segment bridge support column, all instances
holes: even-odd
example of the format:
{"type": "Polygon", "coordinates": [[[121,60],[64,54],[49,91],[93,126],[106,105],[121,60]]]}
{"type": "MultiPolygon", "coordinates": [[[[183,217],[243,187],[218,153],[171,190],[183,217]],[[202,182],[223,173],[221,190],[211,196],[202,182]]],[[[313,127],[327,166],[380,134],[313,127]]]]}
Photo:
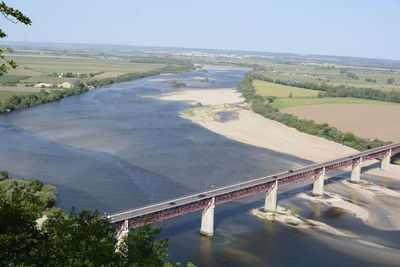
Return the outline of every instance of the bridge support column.
{"type": "Polygon", "coordinates": [[[275,181],[275,183],[273,187],[266,193],[265,203],[264,210],[265,211],[275,212],[276,211],[277,203],[277,195],[278,185],[278,181],[275,181]]]}
{"type": "Polygon", "coordinates": [[[215,200],[213,197],[209,203],[209,206],[204,209],[202,213],[200,233],[206,236],[210,236],[210,237],[214,235],[214,211],[215,207],[214,202],[215,204],[215,200]]]}
{"type": "Polygon", "coordinates": [[[381,169],[384,170],[388,170],[390,165],[391,153],[391,148],[388,152],[383,158],[381,162],[381,169]]]}
{"type": "Polygon", "coordinates": [[[316,176],[316,180],[314,181],[312,194],[315,196],[322,196],[324,193],[324,188],[325,170],[325,166],[322,173],[316,176]]]}
{"type": "Polygon", "coordinates": [[[129,222],[130,221],[126,220],[124,221],[124,225],[121,232],[120,231],[116,237],[118,241],[118,244],[119,246],[123,239],[123,238],[127,236],[129,233],[129,222]]]}
{"type": "Polygon", "coordinates": [[[361,164],[362,158],[360,158],[358,162],[355,164],[353,164],[351,174],[351,179],[349,179],[353,182],[358,182],[360,181],[361,171],[361,164]]]}

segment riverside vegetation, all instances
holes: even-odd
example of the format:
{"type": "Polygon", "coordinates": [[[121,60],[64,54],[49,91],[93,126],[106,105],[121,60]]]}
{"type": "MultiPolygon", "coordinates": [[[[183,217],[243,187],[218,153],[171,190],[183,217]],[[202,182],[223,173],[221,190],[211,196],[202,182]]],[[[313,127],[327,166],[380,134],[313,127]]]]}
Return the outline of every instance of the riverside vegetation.
{"type": "Polygon", "coordinates": [[[271,106],[276,97],[270,96],[262,96],[256,93],[256,89],[253,85],[253,79],[262,80],[266,79],[261,75],[254,72],[247,72],[244,79],[238,84],[237,88],[242,94],[250,105],[253,111],[265,117],[282,123],[288,126],[296,129],[302,132],[313,135],[322,137],[326,139],[340,143],[358,150],[360,151],[384,145],[389,143],[376,139],[372,140],[356,136],[352,133],[343,133],[336,128],[325,123],[320,124],[310,120],[299,119],[297,116],[290,114],[280,112],[278,108],[271,106]]]}
{"type": "Polygon", "coordinates": [[[194,65],[190,63],[185,63],[185,64],[174,66],[167,66],[159,69],[142,72],[129,73],[112,78],[108,78],[85,81],[85,82],[79,80],[74,83],[73,88],[61,90],[52,90],[49,92],[42,90],[38,93],[33,93],[21,95],[13,95],[3,103],[0,102],[0,112],[7,112],[36,105],[60,100],[67,97],[87,92],[90,89],[111,84],[133,80],[164,73],[182,72],[194,69],[194,65]]]}
{"type": "MultiPolygon", "coordinates": [[[[7,171],[0,171],[0,266],[136,266],[175,266],[180,265],[166,262],[168,239],[160,239],[156,238],[163,229],[151,223],[133,230],[119,243],[115,236],[115,228],[106,217],[99,217],[98,211],[83,210],[78,212],[73,208],[71,214],[66,214],[59,209],[55,209],[42,224],[37,221],[54,205],[56,189],[52,186],[44,184],[38,180],[27,181],[9,178],[7,171]]],[[[195,266],[189,262],[186,266],[195,266]]]]}

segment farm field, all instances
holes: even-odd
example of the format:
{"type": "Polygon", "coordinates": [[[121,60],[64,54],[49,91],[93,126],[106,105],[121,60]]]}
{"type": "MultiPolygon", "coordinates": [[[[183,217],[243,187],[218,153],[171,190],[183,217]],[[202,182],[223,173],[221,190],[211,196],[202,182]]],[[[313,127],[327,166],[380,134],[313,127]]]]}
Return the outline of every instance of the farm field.
{"type": "Polygon", "coordinates": [[[352,98],[348,97],[344,98],[340,97],[329,97],[325,98],[283,98],[275,99],[272,105],[279,109],[284,109],[289,107],[304,106],[314,105],[331,104],[357,104],[378,105],[400,106],[400,103],[386,102],[382,101],[370,100],[358,98],[352,98]]]}
{"type": "Polygon", "coordinates": [[[80,79],[87,80],[115,77],[130,72],[142,72],[157,69],[165,66],[165,64],[153,63],[134,63],[115,57],[107,59],[99,54],[92,54],[85,56],[67,56],[54,53],[39,53],[31,51],[31,53],[27,52],[16,54],[8,55],[7,59],[14,59],[18,64],[17,69],[10,69],[9,73],[0,76],[0,82],[1,86],[19,86],[22,88],[26,86],[32,87],[36,84],[40,83],[59,84],[64,82],[75,83],[73,82],[80,79]],[[67,73],[79,74],[85,74],[85,77],[58,77],[58,73],[67,73]]]}
{"type": "Polygon", "coordinates": [[[400,90],[400,71],[388,69],[348,66],[333,65],[327,66],[315,64],[313,65],[305,63],[295,64],[278,64],[271,62],[259,62],[259,64],[265,67],[264,76],[273,79],[288,80],[304,82],[320,83],[323,82],[334,85],[344,85],[365,88],[373,88],[386,91],[395,90],[400,90]],[[387,80],[392,77],[395,81],[395,84],[388,84],[387,80]],[[365,80],[370,78],[370,81],[365,80]]]}
{"type": "MultiPolygon", "coordinates": [[[[32,71],[41,73],[43,75],[49,75],[60,72],[87,73],[94,73],[110,71],[123,72],[127,72],[144,71],[158,68],[163,66],[162,64],[142,63],[132,63],[124,61],[100,59],[99,58],[81,57],[53,57],[43,56],[45,57],[25,55],[23,56],[9,56],[10,59],[13,59],[18,62],[20,68],[27,68],[32,71]]],[[[8,75],[13,75],[13,71],[12,69],[8,75]]]]}
{"type": "Polygon", "coordinates": [[[319,91],[289,86],[273,83],[263,81],[259,80],[254,80],[253,85],[256,89],[257,94],[264,96],[288,97],[289,97],[290,93],[293,97],[315,97],[318,95],[319,91]]]}
{"type": "Polygon", "coordinates": [[[284,108],[282,112],[293,114],[303,119],[313,120],[319,123],[327,123],[335,127],[344,132],[352,132],[358,136],[372,139],[377,138],[386,141],[400,142],[400,124],[396,122],[400,116],[400,105],[380,105],[358,104],[321,104],[319,105],[310,105],[284,108]]]}

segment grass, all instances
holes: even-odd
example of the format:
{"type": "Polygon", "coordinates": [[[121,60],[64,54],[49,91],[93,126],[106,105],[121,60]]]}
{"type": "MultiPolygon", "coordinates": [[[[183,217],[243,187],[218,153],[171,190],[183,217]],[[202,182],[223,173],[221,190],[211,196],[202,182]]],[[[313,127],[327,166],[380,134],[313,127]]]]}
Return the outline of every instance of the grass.
{"type": "Polygon", "coordinates": [[[195,109],[198,109],[198,107],[196,108],[191,108],[184,110],[180,111],[180,113],[185,115],[191,117],[195,115],[195,109]]]}
{"type": "Polygon", "coordinates": [[[257,94],[264,96],[288,97],[291,93],[293,97],[315,97],[318,95],[319,91],[301,88],[272,83],[259,80],[254,80],[253,85],[256,89],[257,94]]]}
{"type": "Polygon", "coordinates": [[[311,105],[324,104],[363,104],[384,105],[400,105],[399,103],[396,103],[380,101],[371,100],[356,98],[346,98],[332,97],[327,98],[284,98],[276,99],[272,104],[275,108],[282,109],[297,106],[311,105]]]}
{"type": "Polygon", "coordinates": [[[32,92],[20,92],[4,91],[0,91],[0,102],[4,102],[8,100],[11,96],[16,95],[25,95],[32,94],[32,92]]]}

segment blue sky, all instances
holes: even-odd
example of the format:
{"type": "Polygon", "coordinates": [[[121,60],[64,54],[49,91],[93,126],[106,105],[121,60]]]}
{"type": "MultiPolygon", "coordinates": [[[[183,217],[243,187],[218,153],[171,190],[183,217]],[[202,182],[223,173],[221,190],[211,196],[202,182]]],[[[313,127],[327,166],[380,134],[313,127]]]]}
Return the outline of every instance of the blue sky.
{"type": "Polygon", "coordinates": [[[17,0],[5,2],[11,6],[19,9],[33,20],[33,26],[15,25],[3,19],[0,20],[1,26],[9,36],[6,40],[19,41],[114,44],[161,46],[245,50],[350,56],[395,59],[400,59],[400,1],[379,0],[373,1],[340,0],[290,1],[262,1],[250,0],[246,1],[226,0],[201,1],[181,0],[156,1],[120,0],[109,1],[97,0],[64,1],[56,0],[17,0]]]}

